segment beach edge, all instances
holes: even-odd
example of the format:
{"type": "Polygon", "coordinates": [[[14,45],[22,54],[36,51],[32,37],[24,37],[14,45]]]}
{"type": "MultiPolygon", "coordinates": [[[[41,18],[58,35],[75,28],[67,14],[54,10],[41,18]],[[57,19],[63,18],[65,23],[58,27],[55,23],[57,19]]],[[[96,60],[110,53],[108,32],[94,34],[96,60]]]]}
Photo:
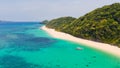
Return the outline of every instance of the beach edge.
{"type": "Polygon", "coordinates": [[[108,44],[97,42],[89,40],[78,38],[66,33],[56,31],[55,29],[47,28],[46,26],[42,26],[41,29],[45,31],[53,37],[66,40],[74,42],[81,44],[85,44],[85,46],[91,47],[97,49],[98,49],[105,52],[113,55],[117,57],[120,57],[120,48],[119,48],[116,46],[115,46],[108,44]]]}

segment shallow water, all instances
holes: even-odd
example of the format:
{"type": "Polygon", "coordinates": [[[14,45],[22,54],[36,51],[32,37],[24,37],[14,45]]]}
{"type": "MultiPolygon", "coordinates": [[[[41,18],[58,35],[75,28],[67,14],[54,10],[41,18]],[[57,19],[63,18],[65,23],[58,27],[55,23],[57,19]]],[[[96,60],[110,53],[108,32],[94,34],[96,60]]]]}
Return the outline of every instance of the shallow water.
{"type": "Polygon", "coordinates": [[[21,23],[14,23],[0,24],[0,68],[120,68],[120,58],[118,58],[116,57],[103,52],[86,46],[71,42],[59,39],[56,39],[52,37],[44,31],[39,28],[44,25],[36,23],[27,23],[23,22],[21,23]],[[82,50],[78,50],[75,48],[79,47],[83,49],[82,50]]]}

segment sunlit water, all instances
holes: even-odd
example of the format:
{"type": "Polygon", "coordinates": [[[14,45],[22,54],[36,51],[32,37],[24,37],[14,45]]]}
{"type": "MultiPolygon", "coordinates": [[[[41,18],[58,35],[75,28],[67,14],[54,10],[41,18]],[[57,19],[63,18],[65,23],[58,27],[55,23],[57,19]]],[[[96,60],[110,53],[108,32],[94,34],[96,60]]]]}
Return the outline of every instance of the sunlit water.
{"type": "Polygon", "coordinates": [[[0,24],[0,68],[120,68],[120,58],[118,58],[109,54],[103,52],[86,46],[71,42],[59,39],[56,39],[52,37],[44,31],[39,28],[44,25],[36,23],[26,23],[22,22],[24,23],[14,23],[0,24]],[[76,49],[78,47],[82,48],[82,50],[76,49]]]}

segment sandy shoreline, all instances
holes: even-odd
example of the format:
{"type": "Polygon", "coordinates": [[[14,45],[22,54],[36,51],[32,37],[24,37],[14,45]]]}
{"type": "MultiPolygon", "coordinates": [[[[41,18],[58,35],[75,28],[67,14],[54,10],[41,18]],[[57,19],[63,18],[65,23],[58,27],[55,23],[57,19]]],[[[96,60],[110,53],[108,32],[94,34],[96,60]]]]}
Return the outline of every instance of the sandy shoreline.
{"type": "Polygon", "coordinates": [[[118,57],[120,57],[120,48],[118,48],[118,47],[107,44],[96,42],[92,41],[79,38],[73,36],[69,34],[61,32],[58,32],[53,29],[50,29],[44,26],[40,29],[42,29],[46,31],[47,32],[52,36],[56,38],[58,38],[71,41],[79,43],[84,44],[87,46],[97,49],[101,50],[110,54],[112,54],[118,57]]]}

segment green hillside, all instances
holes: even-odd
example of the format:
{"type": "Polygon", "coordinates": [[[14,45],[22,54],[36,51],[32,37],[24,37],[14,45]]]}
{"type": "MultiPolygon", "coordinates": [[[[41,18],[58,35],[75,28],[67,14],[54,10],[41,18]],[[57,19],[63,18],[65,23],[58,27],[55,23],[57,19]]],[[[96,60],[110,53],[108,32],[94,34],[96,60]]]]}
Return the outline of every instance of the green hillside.
{"type": "Polygon", "coordinates": [[[47,26],[47,27],[56,29],[58,31],[64,30],[65,26],[70,24],[70,23],[76,19],[77,18],[69,17],[63,17],[55,19],[54,19],[50,21],[49,20],[49,24],[48,22],[46,26],[47,26]]]}
{"type": "Polygon", "coordinates": [[[96,9],[77,19],[71,17],[69,18],[64,17],[55,19],[50,21],[46,26],[50,28],[53,28],[59,31],[65,32],[70,34],[74,36],[82,38],[96,41],[110,44],[115,45],[120,47],[120,3],[114,3],[116,4],[108,5],[104,6],[101,8],[96,9]]]}

